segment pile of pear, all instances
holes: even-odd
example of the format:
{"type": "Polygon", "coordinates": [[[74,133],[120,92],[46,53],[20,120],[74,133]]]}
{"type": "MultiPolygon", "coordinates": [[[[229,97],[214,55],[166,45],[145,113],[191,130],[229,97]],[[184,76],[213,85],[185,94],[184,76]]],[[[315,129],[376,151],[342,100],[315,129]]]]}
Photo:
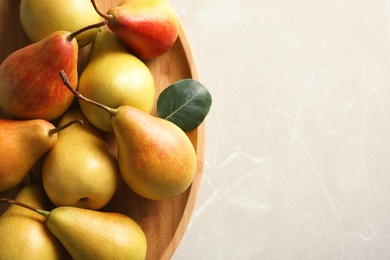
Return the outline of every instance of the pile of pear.
{"type": "Polygon", "coordinates": [[[152,115],[156,95],[154,77],[144,61],[158,57],[170,49],[178,37],[179,21],[173,9],[166,0],[124,0],[104,14],[99,11],[96,1],[80,0],[54,1],[20,0],[20,19],[26,33],[31,40],[30,44],[11,53],[0,65],[0,130],[0,192],[10,191],[19,185],[25,184],[14,200],[4,198],[1,202],[12,203],[0,217],[0,259],[61,259],[64,254],[76,259],[140,259],[146,258],[147,244],[145,235],[139,225],[129,217],[116,212],[106,212],[100,211],[113,197],[121,180],[136,194],[146,199],[158,201],[168,200],[183,193],[191,184],[195,175],[197,162],[195,149],[186,133],[173,123],[152,115]],[[83,70],[78,67],[79,49],[91,47],[88,62],[83,70]],[[113,135],[115,146],[109,145],[105,137],[113,135]]]}

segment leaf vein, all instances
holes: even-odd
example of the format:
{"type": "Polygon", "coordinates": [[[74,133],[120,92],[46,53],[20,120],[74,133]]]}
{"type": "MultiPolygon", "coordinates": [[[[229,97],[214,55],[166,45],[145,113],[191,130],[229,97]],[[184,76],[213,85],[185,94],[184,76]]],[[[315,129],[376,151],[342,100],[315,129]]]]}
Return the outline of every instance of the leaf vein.
{"type": "Polygon", "coordinates": [[[167,115],[165,119],[167,119],[174,115],[175,114],[179,111],[194,99],[202,93],[197,93],[197,94],[193,96],[193,97],[189,99],[184,103],[176,109],[174,111],[173,110],[171,114],[167,115]]]}

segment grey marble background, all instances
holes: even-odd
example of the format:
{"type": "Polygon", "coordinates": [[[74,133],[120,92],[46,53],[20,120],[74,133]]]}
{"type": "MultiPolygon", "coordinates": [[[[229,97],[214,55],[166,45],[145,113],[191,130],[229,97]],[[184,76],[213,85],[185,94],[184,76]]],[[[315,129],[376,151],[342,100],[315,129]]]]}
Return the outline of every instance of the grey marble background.
{"type": "Polygon", "coordinates": [[[207,136],[204,172],[198,200],[188,229],[174,256],[173,260],[264,259],[390,259],[390,15],[390,0],[342,0],[223,0],[169,0],[179,14],[188,36],[198,65],[201,81],[210,91],[213,97],[213,105],[207,119],[207,136]]]}

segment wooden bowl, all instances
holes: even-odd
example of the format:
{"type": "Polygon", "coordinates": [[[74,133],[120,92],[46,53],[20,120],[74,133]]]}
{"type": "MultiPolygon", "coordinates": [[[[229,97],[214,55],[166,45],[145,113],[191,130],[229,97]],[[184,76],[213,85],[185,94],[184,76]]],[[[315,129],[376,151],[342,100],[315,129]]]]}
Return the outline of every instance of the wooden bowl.
{"type": "MultiPolygon", "coordinates": [[[[203,122],[198,128],[187,133],[192,142],[197,153],[197,170],[195,178],[191,186],[182,194],[169,200],[160,202],[148,200],[140,197],[135,194],[122,182],[112,200],[101,210],[106,211],[114,211],[126,214],[139,223],[146,235],[148,244],[147,259],[170,259],[177,247],[186,229],[191,217],[196,201],[203,169],[205,141],[205,126],[203,122]]],[[[156,86],[156,99],[161,91],[171,84],[183,78],[191,78],[199,81],[198,74],[190,46],[183,29],[181,28],[178,40],[170,51],[160,57],[145,62],[150,69],[154,77],[156,86]]],[[[24,32],[19,20],[19,0],[0,0],[0,33],[1,37],[0,44],[0,63],[12,52],[31,43],[24,32]]],[[[80,50],[79,72],[81,72],[87,63],[90,46],[86,46],[80,50]]],[[[104,11],[117,4],[120,0],[96,0],[100,10],[104,11]]],[[[7,192],[0,193],[0,197],[14,198],[22,186],[29,183],[28,177],[21,185],[7,192]]],[[[116,138],[107,134],[107,141],[114,147],[116,138]]],[[[0,215],[4,212],[8,205],[0,203],[0,215]]],[[[40,166],[38,162],[34,169],[34,173],[39,175],[40,166]]],[[[0,110],[0,118],[4,116],[0,110]]],[[[154,108],[153,114],[157,113],[154,108]]]]}

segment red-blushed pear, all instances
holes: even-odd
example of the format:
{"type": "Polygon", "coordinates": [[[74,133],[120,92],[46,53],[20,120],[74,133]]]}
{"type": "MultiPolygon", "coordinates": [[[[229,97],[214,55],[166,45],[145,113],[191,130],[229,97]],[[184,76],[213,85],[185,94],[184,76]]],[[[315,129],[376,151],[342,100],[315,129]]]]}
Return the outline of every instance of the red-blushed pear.
{"type": "Polygon", "coordinates": [[[107,14],[104,14],[99,11],[94,0],[92,0],[93,5],[98,13],[107,20],[107,24],[111,31],[115,33],[125,46],[136,56],[141,59],[151,59],[159,56],[168,51],[174,44],[178,36],[180,23],[177,14],[171,5],[165,0],[123,0],[116,6],[108,10],[107,14]]]}
{"type": "MultiPolygon", "coordinates": [[[[65,250],[57,238],[54,237],[46,226],[45,221],[45,217],[37,214],[28,209],[15,205],[10,205],[6,211],[0,217],[0,259],[18,259],[41,260],[58,260],[62,259],[65,250]]],[[[27,203],[32,206],[45,209],[49,206],[42,187],[34,184],[30,184],[22,188],[17,195],[15,199],[27,203]]]]}
{"type": "Polygon", "coordinates": [[[42,40],[15,51],[8,56],[0,66],[0,106],[5,114],[14,118],[21,119],[39,119],[52,120],[58,117],[68,109],[74,99],[70,94],[57,86],[62,82],[53,76],[50,70],[56,70],[56,68],[62,68],[67,71],[71,82],[76,86],[78,81],[77,69],[78,51],[78,46],[75,39],[69,37],[71,34],[65,31],[56,31],[42,40]]]}
{"type": "Polygon", "coordinates": [[[28,204],[18,201],[5,198],[0,198],[0,202],[6,202],[27,208],[40,214],[46,218],[46,225],[52,234],[59,240],[69,253],[74,260],[118,259],[145,260],[147,248],[147,243],[145,235],[139,224],[126,215],[114,212],[103,212],[99,211],[67,206],[61,206],[48,211],[33,207],[28,204]]]}
{"type": "Polygon", "coordinates": [[[196,169],[197,158],[195,150],[189,138],[182,129],[173,123],[167,120],[156,117],[141,110],[130,106],[120,106],[117,108],[111,108],[82,96],[79,92],[74,90],[70,85],[63,71],[61,71],[61,75],[64,80],[65,85],[81,100],[94,104],[105,110],[111,114],[111,122],[117,142],[118,149],[117,158],[120,172],[126,184],[137,194],[148,199],[155,200],[165,200],[176,196],[184,192],[191,184],[195,175],[196,169]]]}
{"type": "Polygon", "coordinates": [[[0,192],[9,190],[20,184],[27,176],[31,169],[41,156],[42,156],[56,144],[58,132],[74,123],[82,123],[82,121],[77,119],[71,121],[57,128],[51,123],[45,120],[40,119],[24,120],[14,120],[0,119],[0,188],[0,192]]]}
{"type": "Polygon", "coordinates": [[[75,87],[78,82],[77,66],[78,60],[78,45],[75,37],[80,33],[95,27],[100,27],[103,23],[92,25],[73,33],[66,31],[58,31],[54,32],[42,40],[19,49],[12,53],[4,60],[0,66],[0,107],[7,116],[17,119],[44,119],[50,121],[62,115],[70,106],[74,98],[68,90],[58,86],[62,85],[62,80],[55,76],[53,71],[58,71],[62,69],[69,74],[69,79],[75,87]]]}
{"type": "Polygon", "coordinates": [[[165,200],[176,196],[184,192],[192,182],[195,175],[196,167],[196,154],[193,146],[189,138],[179,127],[167,120],[155,117],[140,110],[129,106],[122,106],[113,111],[112,123],[118,144],[118,164],[123,178],[125,182],[134,192],[143,197],[153,200],[165,200]]]}

